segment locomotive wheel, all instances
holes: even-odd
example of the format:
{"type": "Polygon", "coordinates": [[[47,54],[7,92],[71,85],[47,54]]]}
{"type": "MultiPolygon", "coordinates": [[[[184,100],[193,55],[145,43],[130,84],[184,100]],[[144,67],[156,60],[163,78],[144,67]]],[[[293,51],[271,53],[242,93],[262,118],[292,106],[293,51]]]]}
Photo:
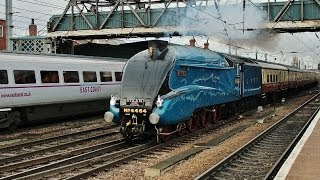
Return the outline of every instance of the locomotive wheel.
{"type": "Polygon", "coordinates": [[[194,117],[193,117],[189,118],[189,120],[187,122],[187,129],[191,132],[193,132],[197,127],[194,117]]]}
{"type": "MultiPolygon", "coordinates": [[[[168,142],[170,139],[170,135],[166,135],[160,134],[160,138],[162,142],[168,142]]],[[[162,132],[165,133],[169,133],[170,132],[169,129],[165,128],[164,128],[162,132]]]]}
{"type": "Polygon", "coordinates": [[[131,141],[133,138],[133,137],[132,133],[130,129],[126,129],[125,127],[121,127],[120,130],[120,132],[123,138],[127,141],[131,141]]]}
{"type": "Polygon", "coordinates": [[[178,134],[180,137],[184,135],[186,133],[185,129],[186,131],[186,127],[185,123],[180,123],[178,126],[178,134]]]}
{"type": "Polygon", "coordinates": [[[211,117],[210,118],[213,124],[217,124],[219,120],[220,116],[220,110],[219,105],[218,107],[214,107],[212,111],[210,112],[211,116],[210,114],[211,117]]]}
{"type": "Polygon", "coordinates": [[[164,142],[164,143],[169,141],[170,140],[170,136],[168,135],[160,135],[161,141],[164,142]]]}
{"type": "Polygon", "coordinates": [[[207,127],[208,123],[209,113],[208,113],[204,111],[203,110],[201,114],[199,114],[200,116],[200,120],[201,124],[203,127],[207,127]]]}
{"type": "Polygon", "coordinates": [[[18,125],[14,122],[12,123],[8,126],[8,128],[11,132],[15,132],[17,129],[18,125]]]}

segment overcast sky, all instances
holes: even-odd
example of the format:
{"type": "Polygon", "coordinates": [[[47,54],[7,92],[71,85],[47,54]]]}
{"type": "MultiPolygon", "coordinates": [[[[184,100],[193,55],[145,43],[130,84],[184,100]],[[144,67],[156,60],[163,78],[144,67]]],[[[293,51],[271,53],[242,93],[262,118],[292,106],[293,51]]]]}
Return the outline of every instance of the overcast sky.
{"type": "MultiPolygon", "coordinates": [[[[28,26],[31,22],[31,18],[35,18],[35,22],[38,26],[38,30],[40,35],[45,35],[46,31],[46,23],[52,15],[57,14],[61,14],[69,1],[63,0],[12,0],[13,10],[14,15],[13,16],[14,36],[23,36],[28,35],[28,26]]],[[[0,18],[5,19],[5,0],[0,0],[0,18]]]]}
{"type": "MultiPolygon", "coordinates": [[[[305,61],[305,65],[311,64],[315,67],[316,63],[320,63],[320,50],[319,46],[320,42],[320,32],[314,33],[280,34],[272,35],[272,39],[268,36],[264,38],[261,34],[250,35],[248,32],[247,35],[241,42],[242,33],[238,34],[240,37],[240,41],[238,36],[231,36],[232,38],[237,37],[235,41],[237,41],[236,45],[245,48],[241,49],[238,49],[238,52],[252,56],[252,52],[258,51],[259,53],[258,58],[263,59],[263,53],[273,54],[276,59],[281,63],[289,64],[293,56],[298,56],[300,59],[305,61]],[[254,41],[252,41],[250,36],[254,36],[254,41]],[[249,36],[250,40],[247,39],[249,36]]],[[[32,18],[34,18],[35,22],[38,26],[39,35],[46,36],[46,26],[47,22],[52,15],[61,14],[69,1],[65,0],[12,0],[13,4],[13,9],[14,17],[13,15],[14,36],[16,37],[29,35],[27,30],[32,18]]],[[[197,37],[199,46],[202,46],[208,37],[211,45],[210,48],[214,50],[227,51],[227,49],[223,41],[219,40],[214,36],[201,37],[197,37]]],[[[5,0],[0,0],[0,18],[5,20],[5,0]]],[[[184,44],[188,44],[188,38],[179,38],[167,39],[173,42],[184,44]]],[[[257,15],[251,15],[246,17],[248,23],[253,16],[253,22],[257,19],[257,15]]],[[[233,19],[241,17],[237,14],[226,21],[230,21],[233,19]]],[[[225,2],[234,2],[238,0],[224,0],[219,3],[225,2]]],[[[222,27],[222,23],[213,23],[213,27],[218,24],[222,27]]],[[[208,28],[208,24],[206,24],[206,29],[215,29],[212,27],[208,28]]],[[[257,13],[261,13],[262,12],[256,9],[257,13]]],[[[231,50],[235,53],[235,47],[231,50]]],[[[262,0],[255,0],[255,2],[260,1],[264,1],[262,0]]],[[[273,57],[269,57],[269,59],[274,59],[273,57]]],[[[226,16],[221,18],[227,18],[226,16]]],[[[221,12],[225,13],[226,11],[221,12]]]]}

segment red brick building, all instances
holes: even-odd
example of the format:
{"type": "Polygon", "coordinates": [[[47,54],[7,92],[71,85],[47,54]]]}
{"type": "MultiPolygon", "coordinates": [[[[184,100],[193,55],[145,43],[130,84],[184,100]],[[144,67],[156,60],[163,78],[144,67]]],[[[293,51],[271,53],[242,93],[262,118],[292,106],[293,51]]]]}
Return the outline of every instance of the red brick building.
{"type": "Polygon", "coordinates": [[[0,18],[0,50],[6,50],[6,22],[5,20],[1,20],[0,18]]]}

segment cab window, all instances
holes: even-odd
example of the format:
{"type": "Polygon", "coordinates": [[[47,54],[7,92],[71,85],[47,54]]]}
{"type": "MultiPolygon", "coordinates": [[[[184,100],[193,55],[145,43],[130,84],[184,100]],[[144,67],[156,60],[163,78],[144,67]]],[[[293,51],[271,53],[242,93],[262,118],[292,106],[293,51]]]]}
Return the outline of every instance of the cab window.
{"type": "Polygon", "coordinates": [[[115,72],[115,75],[116,81],[121,81],[122,79],[122,72],[115,72]]]}

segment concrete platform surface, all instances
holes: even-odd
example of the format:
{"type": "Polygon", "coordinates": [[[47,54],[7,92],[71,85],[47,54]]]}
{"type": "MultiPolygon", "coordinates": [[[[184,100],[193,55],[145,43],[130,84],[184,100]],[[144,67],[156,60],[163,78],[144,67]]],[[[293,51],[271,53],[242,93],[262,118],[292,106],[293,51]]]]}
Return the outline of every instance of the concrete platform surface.
{"type": "Polygon", "coordinates": [[[320,180],[320,112],[318,112],[316,116],[305,133],[279,171],[275,179],[280,180],[284,179],[291,180],[305,180],[303,179],[312,180],[320,180]]]}

